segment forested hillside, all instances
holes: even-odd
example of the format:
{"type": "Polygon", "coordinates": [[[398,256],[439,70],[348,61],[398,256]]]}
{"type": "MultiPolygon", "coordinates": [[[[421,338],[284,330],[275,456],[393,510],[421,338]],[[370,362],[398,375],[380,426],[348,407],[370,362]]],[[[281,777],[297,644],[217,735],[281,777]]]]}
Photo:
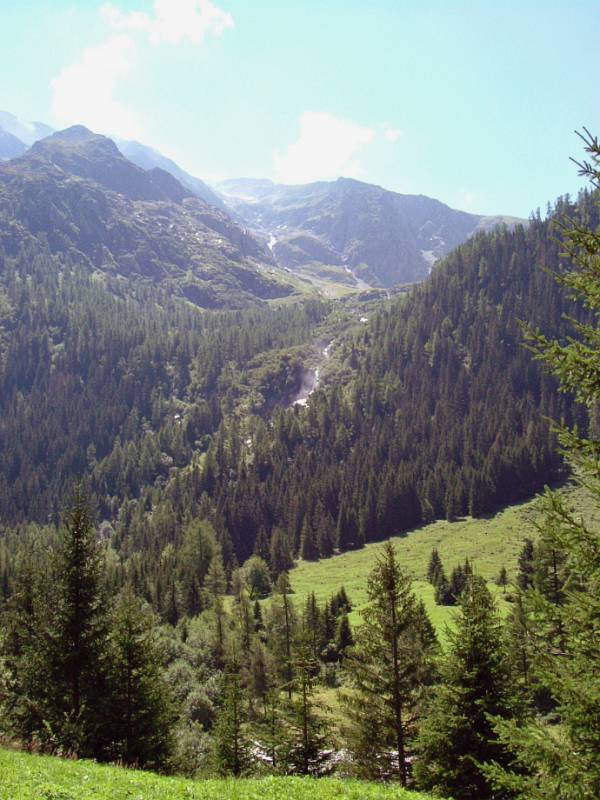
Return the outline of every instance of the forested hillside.
{"type": "Polygon", "coordinates": [[[314,300],[285,309],[251,309],[238,313],[203,314],[153,287],[132,286],[114,277],[91,276],[31,246],[14,259],[0,256],[0,518],[5,526],[21,521],[55,521],[77,478],[88,477],[102,518],[115,519],[125,498],[137,498],[144,488],[165,480],[176,468],[186,467],[205,449],[222,419],[244,401],[248,412],[260,413],[265,405],[288,400],[300,386],[302,352],[293,348],[309,345],[316,325],[331,311],[327,305],[314,300]]]}
{"type": "MultiPolygon", "coordinates": [[[[311,559],[408,529],[433,518],[483,514],[500,505],[525,497],[561,476],[561,460],[544,417],[576,421],[585,431],[587,415],[556,389],[555,381],[543,373],[524,346],[519,319],[561,338],[571,329],[563,315],[584,312],[564,297],[549,271],[559,269],[560,245],[553,220],[534,218],[528,227],[477,235],[446,258],[422,287],[375,315],[363,333],[334,344],[348,379],[314,395],[306,411],[277,411],[268,430],[258,422],[246,445],[240,446],[238,428],[225,418],[197,475],[198,487],[211,497],[212,519],[241,561],[257,547],[263,551],[274,530],[283,529],[291,552],[311,559]]],[[[590,195],[582,195],[577,209],[565,199],[556,204],[555,216],[578,214],[595,224],[598,215],[590,195]]]]}
{"type": "Polygon", "coordinates": [[[582,687],[595,678],[596,621],[597,537],[559,495],[547,494],[538,536],[522,542],[510,591],[505,563],[495,579],[503,597],[504,621],[489,589],[468,558],[446,575],[438,549],[432,549],[427,575],[438,603],[457,607],[443,644],[392,541],[382,544],[359,595],[361,628],[353,630],[355,601],[342,585],[320,599],[313,590],[294,600],[288,573],[297,557],[312,561],[405,531],[438,517],[480,516],[568,474],[544,416],[564,420],[563,438],[597,496],[596,420],[584,409],[597,409],[597,332],[594,326],[597,234],[596,194],[583,194],[576,205],[563,198],[546,221],[536,216],[528,226],[478,235],[447,257],[423,287],[381,306],[316,302],[216,314],[188,306],[155,288],[82,272],[36,247],[4,259],[2,291],[2,486],[6,529],[0,543],[0,733],[28,747],[197,776],[273,774],[325,776],[332,772],[415,787],[457,800],[546,798],[565,770],[571,782],[592,786],[582,797],[592,800],[598,784],[596,747],[588,717],[598,712],[582,687]],[[303,405],[293,403],[314,349],[330,362],[322,382],[303,405]],[[582,272],[566,274],[565,282],[588,302],[577,306],[554,281],[564,247],[577,257],[582,272]],[[551,731],[550,741],[581,742],[577,768],[539,741],[551,731]],[[557,378],[548,378],[524,346],[519,319],[557,378]],[[60,498],[79,477],[82,481],[58,523],[60,498]],[[554,217],[574,225],[563,244],[554,217]],[[577,331],[590,348],[568,339],[575,318],[577,331]],[[337,709],[332,713],[322,699],[334,690],[337,709]]]}
{"type": "MultiPolygon", "coordinates": [[[[588,416],[541,371],[524,347],[520,319],[562,338],[570,329],[564,313],[584,313],[565,298],[546,269],[558,269],[560,246],[553,221],[535,217],[528,226],[479,234],[445,259],[423,286],[372,314],[369,323],[335,331],[330,384],[312,394],[307,407],[287,407],[299,388],[310,344],[323,338],[322,325],[332,308],[317,302],[233,314],[201,314],[147,288],[132,289],[115,278],[86,277],[49,256],[26,250],[17,259],[5,259],[2,295],[2,393],[0,507],[4,523],[55,521],[74,479],[87,480],[100,516],[115,528],[114,545],[126,560],[144,558],[143,593],[162,611],[164,598],[177,596],[178,570],[163,567],[165,547],[173,559],[183,546],[185,526],[195,517],[206,518],[215,528],[227,572],[258,552],[276,572],[287,569],[296,555],[310,560],[402,532],[433,519],[480,514],[532,494],[561,476],[562,463],[544,417],[574,421],[585,431],[588,416]]],[[[554,213],[595,221],[597,213],[590,195],[582,195],[578,207],[560,200],[554,213]]],[[[180,597],[170,615],[186,613],[186,601],[180,597]]]]}

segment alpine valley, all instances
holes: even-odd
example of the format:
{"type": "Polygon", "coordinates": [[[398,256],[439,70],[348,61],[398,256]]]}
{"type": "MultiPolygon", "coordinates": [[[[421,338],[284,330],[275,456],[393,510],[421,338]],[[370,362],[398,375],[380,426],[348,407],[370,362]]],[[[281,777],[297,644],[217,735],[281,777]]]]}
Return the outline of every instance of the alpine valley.
{"type": "Polygon", "coordinates": [[[405,195],[347,177],[292,186],[244,177],[210,185],[146,144],[99,135],[79,124],[59,131],[0,112],[0,730],[0,782],[17,798],[125,797],[142,790],[150,797],[247,797],[550,798],[591,800],[600,789],[598,765],[598,547],[598,255],[600,144],[585,131],[590,188],[523,219],[465,213],[424,195],[405,195]],[[27,755],[16,750],[91,759],[180,776],[166,778],[27,755]],[[552,794],[565,776],[582,792],[552,794]],[[85,794],[89,774],[104,794],[85,794]]]}

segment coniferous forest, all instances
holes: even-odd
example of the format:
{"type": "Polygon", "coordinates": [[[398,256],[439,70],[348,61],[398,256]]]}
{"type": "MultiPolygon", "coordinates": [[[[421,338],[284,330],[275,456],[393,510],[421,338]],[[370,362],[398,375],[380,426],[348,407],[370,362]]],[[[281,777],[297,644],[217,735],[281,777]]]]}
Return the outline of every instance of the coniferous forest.
{"type": "MultiPolygon", "coordinates": [[[[322,559],[440,518],[479,517],[566,477],[573,468],[597,495],[597,194],[559,200],[545,219],[477,235],[449,255],[422,286],[374,311],[367,325],[349,324],[325,301],[209,314],[182,305],[150,287],[128,287],[82,274],[47,253],[26,251],[4,261],[2,276],[2,606],[1,717],[4,736],[33,749],[192,775],[351,774],[371,780],[391,780],[453,798],[596,798],[600,786],[597,770],[597,537],[550,491],[536,541],[524,540],[506,619],[469,561],[447,578],[436,550],[427,570],[439,602],[457,605],[455,628],[442,643],[392,544],[386,544],[369,577],[359,629],[349,621],[354,603],[342,586],[323,605],[312,594],[298,604],[287,576],[296,559],[322,559]],[[304,406],[293,405],[314,331],[335,330],[333,373],[304,406]],[[335,726],[323,705],[323,687],[336,688],[344,723],[335,726]]],[[[592,139],[587,148],[598,164],[600,149],[592,139]]]]}
{"type": "MultiPolygon", "coordinates": [[[[22,753],[88,760],[199,781],[219,780],[235,794],[243,779],[264,780],[259,791],[293,775],[314,798],[332,776],[335,797],[375,797],[385,783],[400,798],[462,800],[598,800],[600,796],[600,296],[600,142],[584,127],[579,172],[587,187],[524,219],[464,213],[422,195],[404,195],[348,178],[290,185],[252,179],[228,180],[210,187],[149,146],[96,134],[79,124],[59,131],[0,112],[0,757],[22,753]],[[484,575],[455,532],[464,522],[496,572],[484,575]],[[430,558],[415,571],[402,542],[429,530],[430,558]],[[500,546],[490,530],[499,511],[527,505],[500,546]],[[296,592],[295,575],[328,564],[331,583],[296,592]],[[362,586],[348,586],[354,556],[368,566],[362,586]]],[[[170,4],[155,3],[155,17],[106,5],[101,14],[114,35],[146,37],[148,45],[181,44],[191,33],[162,27],[170,4]]],[[[191,44],[234,26],[232,17],[209,2],[193,0],[187,12],[206,26],[191,44]]],[[[334,118],[336,138],[349,130],[362,147],[378,139],[392,146],[403,132],[384,122],[368,129],[334,118]]],[[[299,143],[273,155],[274,165],[299,152],[311,119],[328,129],[330,114],[305,112],[299,143]]],[[[47,784],[42,797],[69,800],[75,795],[47,784]]]]}

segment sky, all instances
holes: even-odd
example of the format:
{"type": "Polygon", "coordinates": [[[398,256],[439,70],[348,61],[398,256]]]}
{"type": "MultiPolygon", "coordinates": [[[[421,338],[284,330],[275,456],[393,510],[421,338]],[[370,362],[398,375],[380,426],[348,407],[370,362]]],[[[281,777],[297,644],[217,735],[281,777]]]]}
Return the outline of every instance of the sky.
{"type": "Polygon", "coordinates": [[[242,175],[295,184],[350,176],[403,193],[429,195],[457,208],[479,213],[525,216],[560,195],[576,192],[583,182],[570,158],[583,155],[575,130],[585,126],[600,135],[600,0],[524,0],[505,2],[498,0],[257,0],[29,0],[23,3],[0,0],[0,109],[61,128],[78,122],[100,133],[135,139],[158,149],[189,172],[211,182],[242,175]]]}

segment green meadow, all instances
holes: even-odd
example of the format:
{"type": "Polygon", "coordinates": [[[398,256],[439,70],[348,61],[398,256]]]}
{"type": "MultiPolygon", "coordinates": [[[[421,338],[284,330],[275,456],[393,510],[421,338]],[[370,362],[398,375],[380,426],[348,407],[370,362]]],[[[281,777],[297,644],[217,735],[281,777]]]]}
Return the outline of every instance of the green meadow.
{"type": "MultiPolygon", "coordinates": [[[[426,572],[431,552],[434,547],[438,549],[448,577],[454,567],[469,559],[476,573],[485,578],[490,589],[496,596],[501,613],[505,613],[508,607],[502,588],[495,582],[503,565],[507,569],[509,583],[516,577],[517,560],[525,538],[538,536],[535,524],[539,519],[539,496],[528,501],[510,506],[489,517],[481,518],[463,518],[455,522],[437,521],[401,536],[392,538],[401,563],[413,578],[415,594],[424,601],[431,619],[443,640],[446,626],[452,624],[454,608],[435,605],[433,587],[426,581],[426,572]]],[[[313,590],[319,602],[325,601],[343,585],[354,605],[350,620],[353,625],[360,624],[360,611],[367,601],[367,578],[382,547],[382,543],[372,543],[357,551],[351,551],[316,562],[300,561],[290,574],[295,603],[301,608],[307,595],[313,590]]],[[[585,490],[568,484],[563,489],[570,507],[588,518],[593,517],[590,500],[585,490]]]]}
{"type": "Polygon", "coordinates": [[[75,761],[4,750],[0,750],[0,800],[428,800],[428,795],[403,791],[398,787],[347,780],[288,777],[268,777],[261,779],[222,779],[192,780],[164,777],[150,773],[97,764],[89,761],[75,761]]]}

